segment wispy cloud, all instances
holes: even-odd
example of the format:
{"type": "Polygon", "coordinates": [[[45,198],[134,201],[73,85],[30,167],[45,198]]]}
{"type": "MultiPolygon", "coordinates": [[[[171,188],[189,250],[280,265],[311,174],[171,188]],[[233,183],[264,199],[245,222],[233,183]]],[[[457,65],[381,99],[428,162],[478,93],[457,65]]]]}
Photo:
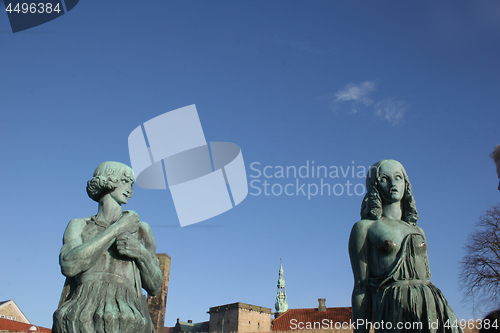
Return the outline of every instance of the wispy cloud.
{"type": "Polygon", "coordinates": [[[399,124],[403,119],[404,115],[408,108],[407,102],[393,98],[387,98],[378,102],[374,105],[375,115],[389,122],[394,125],[399,124]]]}
{"type": "Polygon", "coordinates": [[[380,118],[387,121],[393,125],[397,125],[403,121],[404,115],[408,109],[408,105],[405,101],[394,98],[385,98],[375,103],[372,97],[372,95],[376,89],[376,83],[372,81],[366,81],[359,84],[350,83],[344,88],[334,93],[330,93],[319,97],[318,99],[327,100],[332,110],[336,112],[340,110],[344,111],[348,114],[355,114],[364,109],[370,109],[373,104],[373,110],[375,115],[380,118]]]}
{"type": "Polygon", "coordinates": [[[344,101],[353,101],[360,102],[368,106],[373,103],[373,102],[369,96],[375,89],[376,86],[374,82],[367,81],[358,85],[352,84],[348,84],[345,89],[338,91],[334,94],[337,102],[344,101]]]}
{"type": "Polygon", "coordinates": [[[334,93],[327,94],[319,98],[328,101],[333,111],[337,111],[341,109],[347,108],[350,115],[358,112],[360,108],[364,108],[374,103],[370,96],[375,90],[376,86],[375,82],[370,81],[366,81],[358,85],[350,83],[345,88],[334,93]]]}

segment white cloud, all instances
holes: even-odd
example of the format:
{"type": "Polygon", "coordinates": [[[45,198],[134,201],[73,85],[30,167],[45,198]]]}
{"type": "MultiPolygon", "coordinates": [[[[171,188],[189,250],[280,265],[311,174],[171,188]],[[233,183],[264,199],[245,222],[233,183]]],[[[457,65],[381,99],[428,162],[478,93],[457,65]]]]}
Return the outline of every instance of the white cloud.
{"type": "Polygon", "coordinates": [[[371,81],[365,81],[358,85],[350,83],[345,88],[334,93],[331,93],[321,96],[320,99],[327,100],[333,111],[343,110],[346,109],[348,114],[354,114],[360,111],[360,109],[365,108],[374,103],[370,96],[375,90],[376,84],[371,81]]]}
{"type": "Polygon", "coordinates": [[[371,81],[366,81],[358,85],[352,84],[348,84],[345,89],[337,91],[334,95],[336,102],[349,101],[353,101],[360,102],[367,106],[372,104],[373,102],[369,96],[375,89],[376,84],[371,81]]]}
{"type": "Polygon", "coordinates": [[[403,119],[404,115],[408,108],[407,102],[393,98],[387,98],[378,102],[374,105],[375,115],[389,122],[394,125],[399,124],[403,119]]]}
{"type": "Polygon", "coordinates": [[[394,98],[385,98],[375,103],[371,96],[376,89],[376,83],[372,81],[366,81],[357,85],[352,83],[348,84],[345,88],[333,93],[329,93],[318,98],[327,101],[334,112],[341,110],[350,115],[355,114],[365,109],[373,107],[374,112],[376,116],[394,125],[396,125],[402,122],[405,114],[408,109],[408,105],[405,101],[394,98]]]}

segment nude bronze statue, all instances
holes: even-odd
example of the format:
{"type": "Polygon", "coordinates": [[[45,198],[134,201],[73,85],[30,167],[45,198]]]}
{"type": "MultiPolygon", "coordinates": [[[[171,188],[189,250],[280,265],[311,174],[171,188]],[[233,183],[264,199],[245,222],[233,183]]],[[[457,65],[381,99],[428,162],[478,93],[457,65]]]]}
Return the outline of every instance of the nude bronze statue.
{"type": "Polygon", "coordinates": [[[349,251],[354,278],[354,286],[352,298],[353,321],[366,324],[356,326],[355,333],[367,333],[372,324],[376,332],[463,332],[454,313],[440,290],[431,283],[426,237],[422,229],[417,226],[418,216],[411,186],[406,171],[400,163],[394,160],[383,160],[374,164],[369,170],[366,181],[367,192],[361,206],[361,220],[353,226],[349,241],[349,251]]]}
{"type": "Polygon", "coordinates": [[[134,211],[122,211],[122,205],[127,203],[133,193],[134,175],[131,168],[119,162],[104,162],[95,169],[93,178],[87,183],[87,192],[90,198],[99,203],[97,214],[86,218],[71,220],[65,230],[59,260],[62,272],[67,278],[60,304],[54,314],[52,333],[119,333],[154,333],[145,298],[142,293],[143,287],[150,295],[156,295],[161,291],[162,275],[156,255],[156,245],[151,229],[148,224],[139,220],[139,216],[134,211]]]}

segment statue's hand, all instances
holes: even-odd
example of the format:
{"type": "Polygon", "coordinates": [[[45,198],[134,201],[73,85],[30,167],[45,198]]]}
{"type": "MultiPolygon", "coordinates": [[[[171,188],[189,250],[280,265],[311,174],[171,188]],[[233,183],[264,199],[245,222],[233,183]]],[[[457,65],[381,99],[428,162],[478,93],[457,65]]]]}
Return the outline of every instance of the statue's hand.
{"type": "Polygon", "coordinates": [[[116,241],[117,247],[118,252],[122,255],[127,256],[131,258],[140,258],[143,254],[143,250],[144,248],[138,239],[129,232],[124,232],[118,236],[116,241]]]}
{"type": "Polygon", "coordinates": [[[127,233],[127,232],[131,234],[137,232],[139,228],[139,218],[138,214],[133,211],[124,211],[122,216],[118,220],[115,224],[119,229],[119,233],[127,233]]]}

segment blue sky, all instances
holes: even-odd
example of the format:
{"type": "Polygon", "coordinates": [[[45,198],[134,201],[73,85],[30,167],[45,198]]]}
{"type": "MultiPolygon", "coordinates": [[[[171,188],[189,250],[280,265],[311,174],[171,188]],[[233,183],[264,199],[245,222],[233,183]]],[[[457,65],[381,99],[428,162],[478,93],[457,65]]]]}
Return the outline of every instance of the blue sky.
{"type": "MultiPolygon", "coordinates": [[[[481,317],[487,309],[473,313],[472,304],[464,302],[457,283],[463,249],[478,217],[500,200],[494,164],[488,156],[500,139],[500,81],[500,3],[492,1],[473,2],[429,1],[406,3],[391,1],[167,1],[149,0],[142,2],[109,0],[105,1],[81,1],[70,13],[43,25],[13,35],[6,16],[0,13],[0,72],[2,184],[0,199],[2,210],[0,300],[13,299],[34,324],[50,327],[64,281],[57,259],[67,221],[96,214],[97,206],[86,194],[85,186],[97,165],[109,159],[130,164],[126,139],[133,129],[153,117],[190,104],[196,104],[207,141],[232,141],[241,147],[249,181],[266,180],[277,189],[291,183],[320,184],[321,178],[265,178],[252,168],[287,166],[321,165],[329,167],[366,167],[383,158],[399,159],[409,173],[420,217],[419,224],[427,234],[433,283],[442,290],[460,320],[481,317]]],[[[353,281],[346,245],[352,225],[358,220],[362,196],[345,192],[341,195],[256,195],[255,187],[239,206],[221,215],[189,227],[180,228],[169,191],[136,189],[126,209],[134,210],[153,227],[158,252],[168,253],[172,259],[165,326],[174,326],[176,319],[206,321],[208,308],[237,301],[274,308],[280,259],[282,255],[289,308],[317,307],[317,298],[326,298],[327,306],[349,306],[353,281]]],[[[364,184],[364,179],[351,175],[322,179],[330,184],[364,184]]]]}

